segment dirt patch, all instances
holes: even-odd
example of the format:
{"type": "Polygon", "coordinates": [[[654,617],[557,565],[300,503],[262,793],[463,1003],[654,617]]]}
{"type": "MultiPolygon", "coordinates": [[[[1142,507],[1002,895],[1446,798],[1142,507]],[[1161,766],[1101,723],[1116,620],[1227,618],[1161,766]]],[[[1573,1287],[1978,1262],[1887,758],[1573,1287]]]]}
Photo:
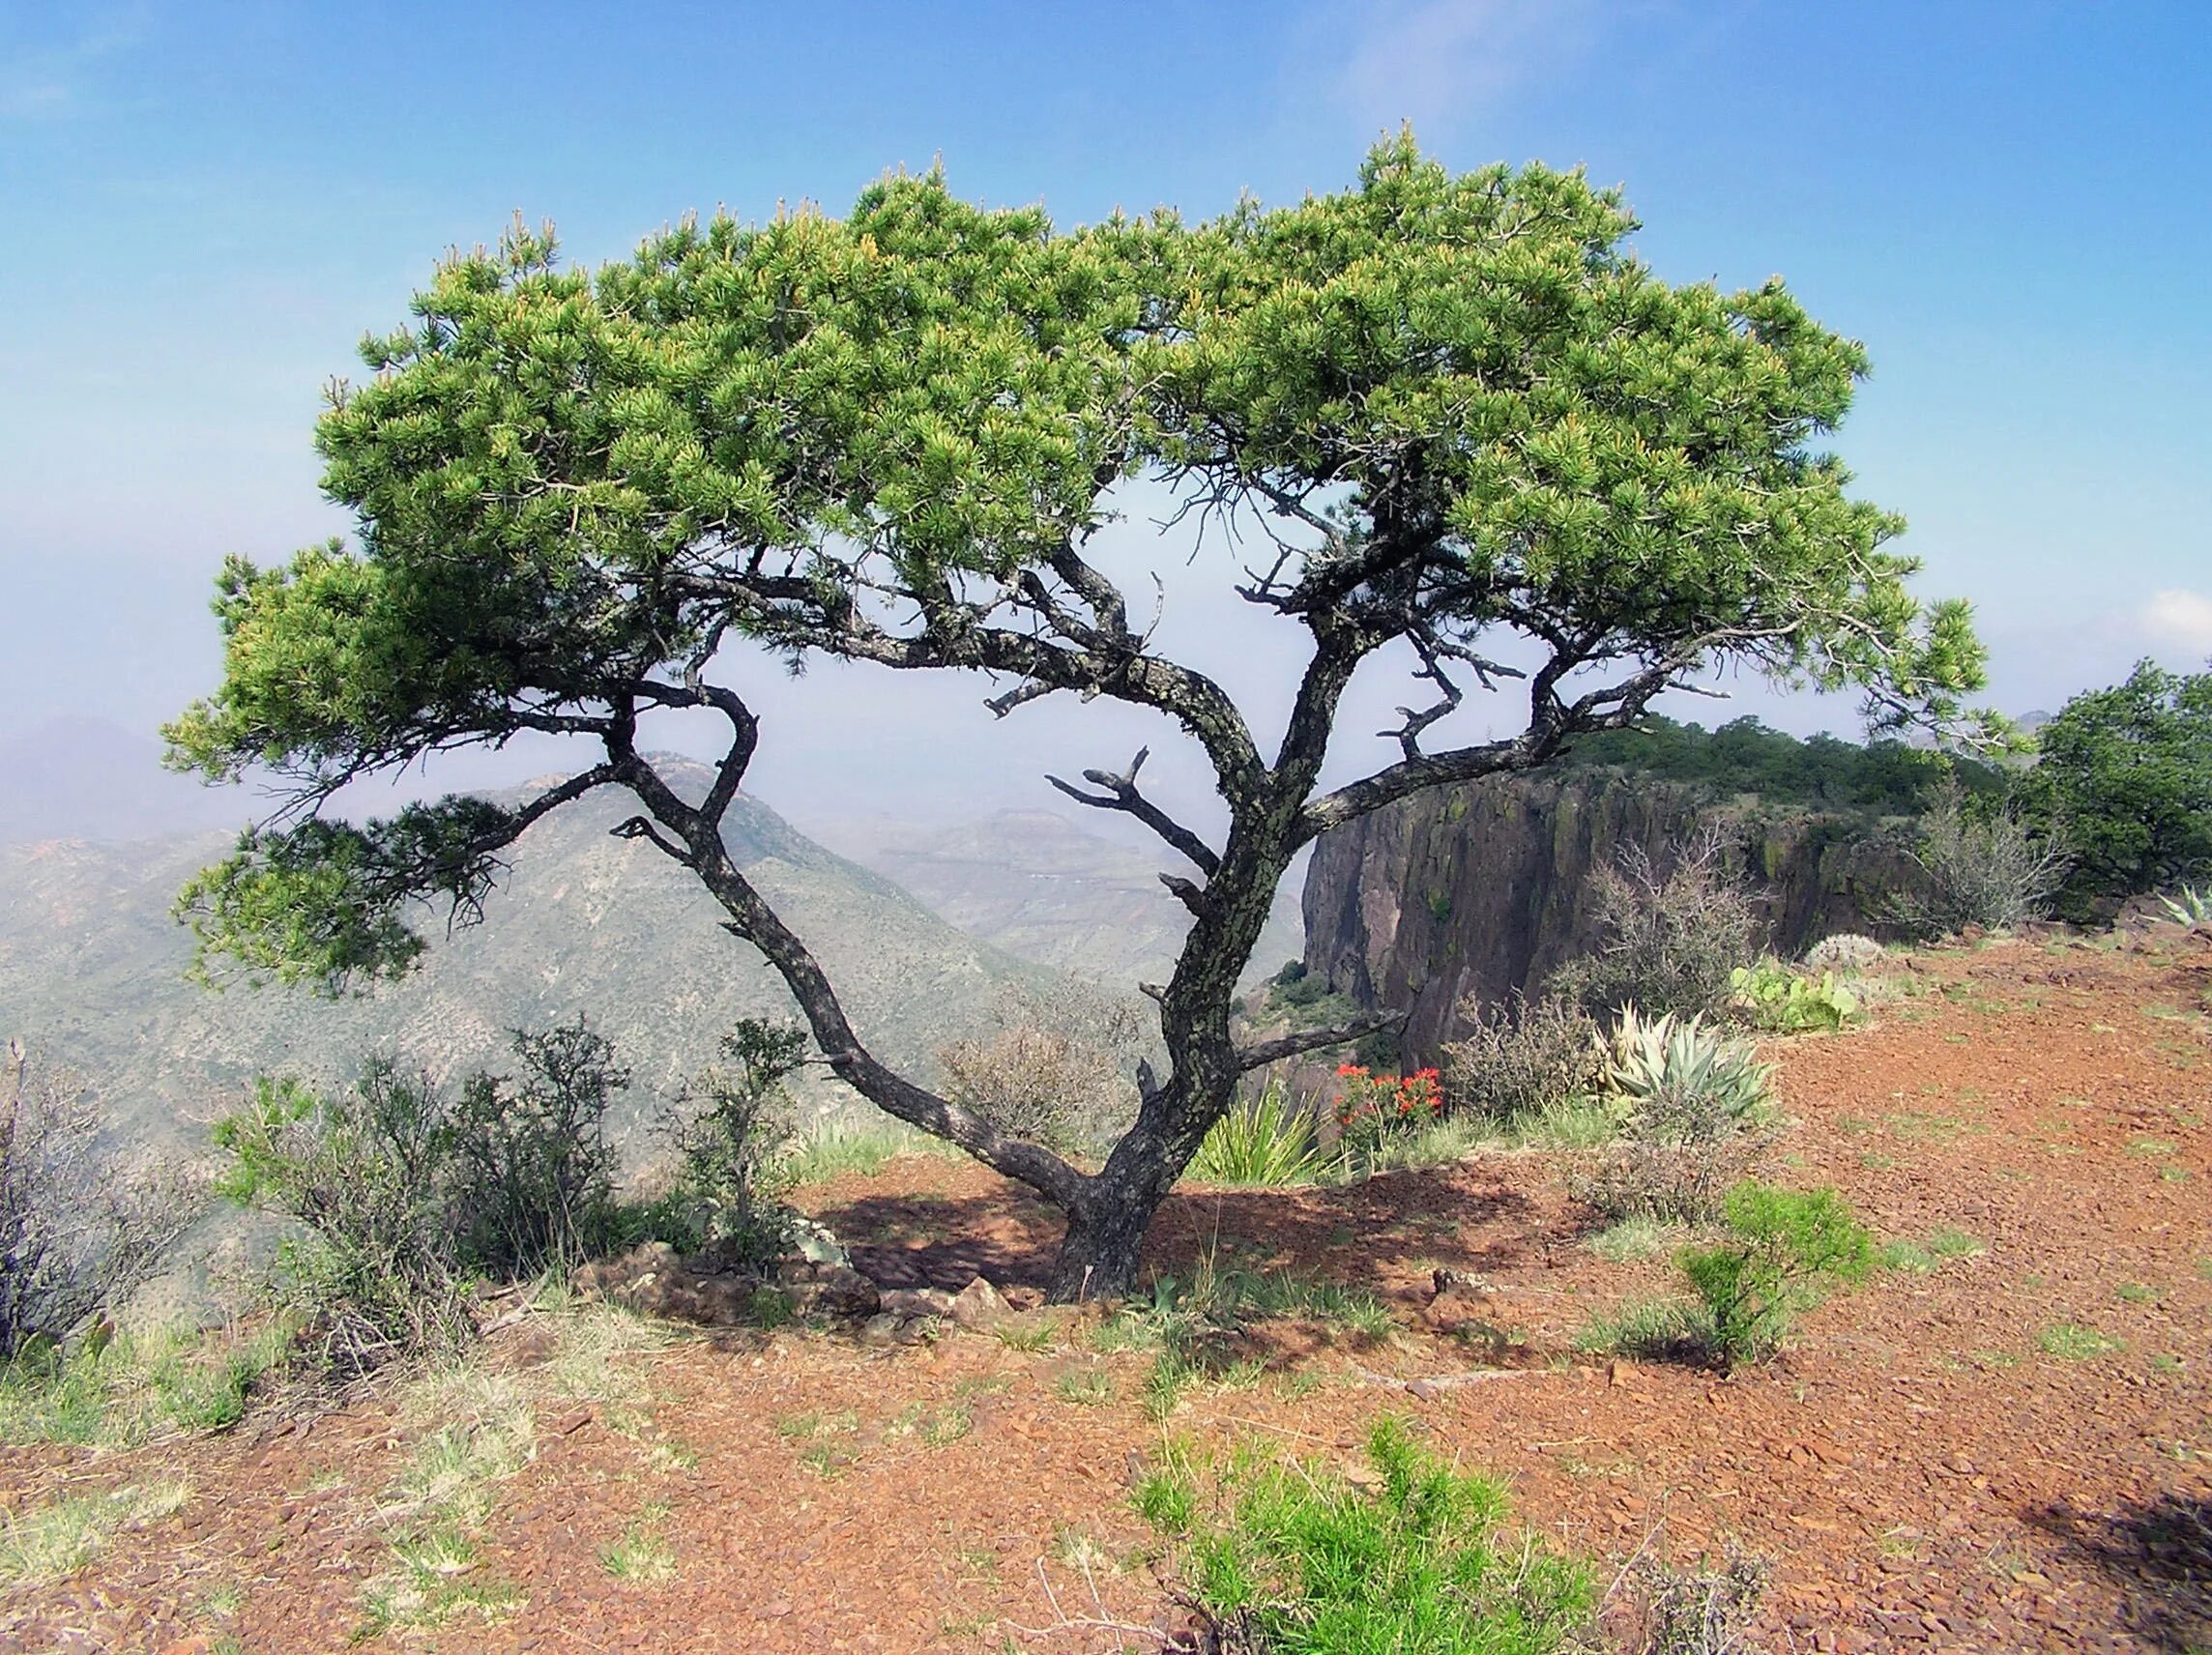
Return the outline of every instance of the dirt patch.
{"type": "MultiPolygon", "coordinates": [[[[1919,993],[1881,1008],[1869,1030],[1775,1043],[1788,1115],[1776,1176],[1839,1186],[1885,1239],[1925,1243],[1920,1259],[1817,1311],[1778,1362],[1741,1375],[1573,1357],[1574,1335],[1592,1315],[1672,1287],[1670,1264],[1602,1263],[1550,1161],[1524,1152],[1324,1191],[1180,1193],[1157,1225],[1148,1263],[1186,1281],[1202,1252],[1379,1292],[1398,1327],[1386,1340],[1292,1321],[1257,1328],[1236,1385],[1190,1388],[1163,1429],[1216,1442],[1256,1435],[1320,1457],[1349,1459],[1378,1411],[1405,1413],[1448,1456],[1508,1475],[1522,1518],[1597,1560],[1600,1572],[1645,1546],[1684,1562],[1735,1543],[1772,1564],[1759,1635],[1775,1649],[2181,1650],[2211,1642],[2212,1410],[2212,949],[2014,943],[1917,961],[1919,993]],[[1420,1316],[1440,1268],[1472,1279],[1518,1341],[1504,1379],[1469,1379],[1491,1360],[1420,1316]]],[[[1163,1435],[1142,1408],[1148,1356],[1088,1350],[1069,1328],[1053,1344],[965,1333],[885,1350],[823,1333],[689,1336],[648,1357],[630,1401],[539,1405],[533,1455],[494,1488],[472,1575],[511,1589],[504,1613],[370,1640],[467,1650],[944,1650],[1115,1648],[1116,1634],[1080,1621],[1151,1622],[1163,1610],[1125,1491],[1163,1435]],[[625,1536],[649,1531],[674,1562],[667,1579],[626,1578],[607,1561],[625,1536]]],[[[199,1636],[255,1652],[339,1649],[363,1627],[363,1585],[391,1560],[387,1490],[427,1428],[374,1395],[323,1416],[125,1452],[0,1450],[0,1502],[16,1514],[68,1494],[181,1474],[194,1489],[184,1509],[114,1544],[69,1582],[18,1590],[0,1614],[0,1648],[155,1650],[199,1636]]],[[[807,1204],[882,1281],[957,1289],[977,1273],[1013,1289],[1041,1283],[1059,1229],[1042,1206],[980,1168],[920,1157],[809,1191],[807,1204]]]]}

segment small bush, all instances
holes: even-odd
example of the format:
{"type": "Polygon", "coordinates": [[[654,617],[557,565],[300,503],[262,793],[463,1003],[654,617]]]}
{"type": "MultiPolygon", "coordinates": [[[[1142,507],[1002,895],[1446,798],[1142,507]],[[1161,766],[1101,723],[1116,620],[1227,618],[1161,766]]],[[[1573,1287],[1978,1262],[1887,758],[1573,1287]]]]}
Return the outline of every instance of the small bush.
{"type": "Polygon", "coordinates": [[[428,1080],[409,1081],[385,1058],[370,1059],[354,1089],[320,1094],[292,1078],[261,1078],[247,1108],[215,1123],[214,1142],[229,1160],[217,1183],[218,1191],[244,1206],[294,1220],[305,1231],[282,1243],[272,1284],[281,1303],[304,1317],[328,1360],[346,1370],[369,1367],[396,1350],[451,1343],[465,1325],[463,1288],[445,1180],[452,1138],[448,1110],[428,1080]]]}
{"type": "Polygon", "coordinates": [[[1724,833],[1715,823],[1672,856],[1670,866],[1639,846],[1592,878],[1592,896],[1600,942],[1597,951],[1562,965],[1546,982],[1544,995],[1573,1002],[1593,1017],[1608,1019],[1632,1003],[1657,1014],[1718,1016],[1730,1001],[1730,973],[1758,954],[1763,926],[1757,904],[1744,885],[1726,868],[1724,833]]]}
{"type": "Polygon", "coordinates": [[[1602,1089],[1605,1065],[1595,1024],[1574,1003],[1557,998],[1530,1002],[1517,997],[1504,1004],[1489,1008],[1470,998],[1460,1008],[1470,1032],[1443,1047],[1445,1089],[1454,1111],[1497,1121],[1538,1116],[1547,1110],[1594,1094],[1602,1089]]]}
{"type": "Polygon", "coordinates": [[[1138,1097],[1131,1076],[1142,1050],[1141,1024],[1135,1008],[1120,1000],[1070,985],[1044,996],[1021,996],[1000,1007],[1000,1031],[989,1038],[963,1040],[939,1049],[937,1056],[946,1073],[948,1095],[1010,1134],[1064,1150],[1084,1150],[1116,1138],[1134,1117],[1138,1097]]]}
{"type": "Polygon", "coordinates": [[[451,1118],[450,1200],[461,1222],[460,1256],[467,1265],[508,1279],[579,1262],[606,1250],[614,1233],[617,1153],[606,1134],[606,1115],[614,1093],[627,1088],[631,1072],[614,1061],[613,1046],[579,1016],[575,1022],[536,1032],[515,1031],[511,1040],[523,1072],[519,1082],[480,1072],[465,1080],[451,1118]]]}
{"type": "Polygon", "coordinates": [[[1311,1110],[1290,1103],[1283,1082],[1271,1078],[1257,1096],[1237,1103],[1210,1128],[1188,1168],[1188,1176],[1207,1182],[1240,1186],[1278,1187],[1313,1181],[1323,1160],[1311,1110]]]}
{"type": "Polygon", "coordinates": [[[242,1205],[292,1220],[301,1230],[280,1246],[272,1285],[280,1305],[300,1318],[326,1360],[342,1371],[359,1371],[396,1353],[452,1346],[469,1330],[468,1287],[481,1271],[508,1278],[594,1254],[626,1237],[613,1193],[614,1152],[603,1132],[609,1098],[628,1081],[607,1041],[579,1021],[542,1032],[513,1034],[524,1076],[519,1082],[479,1073],[464,1080],[454,1101],[426,1079],[403,1078],[391,1059],[371,1058],[351,1089],[321,1093],[294,1079],[263,1077],[247,1108],[215,1123],[214,1141],[226,1159],[217,1188],[242,1205]]]}
{"type": "Polygon", "coordinates": [[[1712,1247],[1687,1249],[1679,1258],[1683,1268],[1712,1318],[1716,1355],[1731,1365],[1762,1359],[1777,1350],[1794,1315],[1818,1302],[1828,1285],[1865,1281],[1875,1262],[1871,1237],[1834,1190],[1793,1192],[1747,1181],[1732,1191],[1724,1207],[1728,1237],[1712,1247]]]}
{"type": "Polygon", "coordinates": [[[1405,1077],[1375,1072],[1365,1064],[1346,1063],[1337,1069],[1338,1090],[1335,1111],[1340,1155],[1348,1172],[1354,1162],[1372,1162],[1391,1142],[1415,1134],[1437,1122],[1442,1114],[1443,1097],[1438,1069],[1429,1068],[1405,1077]]]}
{"type": "Polygon", "coordinates": [[[1838,933],[1822,939],[1806,949],[1799,962],[1810,971],[1862,972],[1881,962],[1887,955],[1883,944],[1869,937],[1852,933],[1838,933]]]}
{"type": "Polygon", "coordinates": [[[1169,1565],[1185,1582],[1189,1603],[1208,1625],[1215,1648],[1285,1655],[1340,1655],[1368,1650],[1417,1650],[1441,1655],[1557,1651],[1585,1618],[1592,1598],[1586,1572],[1529,1538],[1508,1532],[1503,1485],[1462,1472],[1417,1448],[1403,1423],[1385,1416],[1369,1433],[1367,1472],[1355,1480],[1325,1466],[1243,1455],[1204,1487],[1187,1454],[1179,1452],[1139,1483],[1135,1506],[1168,1542],[1169,1565]]]}
{"type": "Polygon", "coordinates": [[[1758,1028],[1782,1032],[1841,1030],[1863,1016],[1858,997],[1838,982],[1832,971],[1824,971],[1817,977],[1792,971],[1769,959],[1732,973],[1730,980],[1735,995],[1735,1008],[1758,1028]]]}
{"type": "Polygon", "coordinates": [[[1747,1042],[1730,1039],[1694,1017],[1644,1019],[1631,1007],[1623,1013],[1606,1051],[1605,1098],[1621,1137],[1575,1173],[1573,1192],[1609,1222],[1640,1216],[1670,1223],[1701,1224],[1715,1216],[1727,1191],[1745,1177],[1765,1146],[1760,1128],[1771,1113],[1771,1066],[1761,1063],[1747,1042]]]}
{"type": "Polygon", "coordinates": [[[678,1155],[677,1182],[665,1205],[683,1216],[682,1234],[660,1236],[687,1251],[712,1249],[732,1264],[759,1267],[774,1260],[792,1240],[791,1214],[777,1198],[795,1182],[791,1162],[798,1137],[787,1084],[805,1051],[805,1036],[798,1027],[746,1019],[721,1040],[722,1060],[693,1081],[665,1128],[678,1155]]]}
{"type": "Polygon", "coordinates": [[[1925,938],[1951,935],[1969,925],[1999,932],[2047,915],[2073,863],[2056,822],[2033,828],[2008,806],[1976,806],[1954,778],[1938,785],[1922,819],[1910,856],[1919,870],[1921,889],[1895,899],[1889,916],[1904,929],[1925,938]]]}
{"type": "Polygon", "coordinates": [[[119,1164],[102,1143],[102,1115],[88,1087],[63,1071],[33,1068],[21,1042],[11,1040],[0,1060],[0,1363],[10,1362],[34,1344],[51,1348],[99,1311],[146,1280],[160,1265],[168,1249],[197,1218],[205,1197],[197,1173],[182,1169],[131,1171],[119,1164]]]}

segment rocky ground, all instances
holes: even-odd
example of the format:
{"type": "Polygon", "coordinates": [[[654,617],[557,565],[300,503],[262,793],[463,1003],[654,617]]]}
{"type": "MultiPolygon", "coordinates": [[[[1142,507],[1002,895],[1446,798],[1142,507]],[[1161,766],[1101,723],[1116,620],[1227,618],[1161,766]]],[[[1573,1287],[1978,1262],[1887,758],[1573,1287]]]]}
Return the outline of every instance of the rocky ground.
{"type": "MultiPolygon", "coordinates": [[[[1158,1647],[1137,1628],[1167,1621],[1127,1484],[1169,1435],[1213,1444],[1253,1437],[1346,1464],[1378,1412],[1407,1415],[1442,1453],[1507,1477],[1522,1520],[1593,1560],[1601,1587],[1630,1556],[1757,1555],[1769,1573],[1754,1641],[1769,1650],[2182,1650],[2212,1647],[2212,953],[2202,939],[2142,947],[2077,940],[2003,943],[1914,961],[1915,993],[1880,1008],[1866,1030],[1775,1043],[1789,1125],[1774,1176],[1840,1187],[1884,1239],[1926,1244],[1920,1257],[1812,1314],[1781,1359],[1738,1374],[1578,1355],[1575,1337],[1594,1314],[1672,1287],[1668,1263],[1602,1261],[1551,1156],[1502,1153],[1332,1190],[1180,1194],[1155,1230],[1155,1267],[1187,1282],[1201,1255],[1376,1291],[1392,1309],[1387,1333],[1316,1321],[1260,1321],[1241,1334],[1231,1382],[1191,1385],[1161,1424],[1145,1408],[1150,1354],[1096,1350],[1091,1319],[1062,1322],[1032,1310],[1056,1227],[1025,1195],[974,1166],[917,1157],[807,1192],[808,1207],[849,1245],[878,1305],[835,1331],[655,1329],[601,1314],[520,1315],[499,1331],[478,1375],[385,1383],[320,1411],[294,1398],[224,1435],[119,1451],[0,1449],[0,1502],[17,1521],[62,1497],[124,1489],[160,1492],[71,1580],[16,1593],[0,1611],[0,1648],[280,1652],[401,1645],[491,1651],[1072,1650],[1158,1647]],[[1505,1361],[1429,1304],[1439,1268],[1470,1280],[1476,1308],[1514,1335],[1505,1361]],[[443,1627],[410,1626],[391,1585],[408,1555],[454,1594],[443,1627]],[[1014,1303],[1011,1314],[973,1294],[965,1315],[915,1289],[957,1292],[980,1274],[1014,1303]],[[440,1522],[468,1539],[439,1553],[440,1522]]],[[[805,1290],[820,1300],[857,1291],[840,1276],[805,1290]]]]}

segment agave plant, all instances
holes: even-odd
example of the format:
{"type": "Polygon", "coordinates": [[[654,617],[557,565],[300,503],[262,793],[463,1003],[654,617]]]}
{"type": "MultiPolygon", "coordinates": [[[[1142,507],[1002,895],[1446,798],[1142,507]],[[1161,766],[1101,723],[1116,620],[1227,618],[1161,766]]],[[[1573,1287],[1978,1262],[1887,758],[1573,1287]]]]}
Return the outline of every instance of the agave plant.
{"type": "Polygon", "coordinates": [[[1292,1103],[1281,1080],[1270,1080],[1256,1097],[1238,1103],[1213,1124],[1189,1166],[1189,1176],[1203,1181],[1225,1184],[1276,1187],[1312,1181],[1323,1160],[1311,1110],[1292,1103]]]}
{"type": "Polygon", "coordinates": [[[2184,885],[2173,894],[2161,896],[2159,900],[2168,917],[2178,924],[2191,928],[2212,924],[2212,885],[2202,888],[2184,885]]]}
{"type": "Polygon", "coordinates": [[[1632,1135],[1652,1142],[1708,1142],[1757,1124],[1770,1107],[1773,1065],[1760,1062],[1750,1043],[1728,1037],[1696,1016],[1646,1018],[1630,1006],[1624,1007],[1605,1054],[1607,1094],[1619,1120],[1632,1135]]]}

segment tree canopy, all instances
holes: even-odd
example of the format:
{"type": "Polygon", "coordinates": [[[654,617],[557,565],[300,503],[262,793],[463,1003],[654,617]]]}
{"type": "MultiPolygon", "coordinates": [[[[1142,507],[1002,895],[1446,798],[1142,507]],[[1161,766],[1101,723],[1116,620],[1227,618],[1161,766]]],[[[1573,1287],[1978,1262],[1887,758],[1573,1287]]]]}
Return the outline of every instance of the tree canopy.
{"type": "Polygon", "coordinates": [[[2066,899],[2077,912],[2212,870],[2212,669],[2194,675],[2170,673],[2146,658],[2123,683],[2075,696],[2036,736],[2040,754],[2028,793],[2038,814],[2058,828],[2074,863],[2066,899]]]}
{"type": "MultiPolygon", "coordinates": [[[[887,177],[840,219],[807,208],[765,223],[687,221],[596,273],[562,266],[549,229],[443,262],[406,328],[364,346],[372,379],[335,388],[316,432],[330,495],[357,514],[358,537],[266,568],[233,558],[219,581],[224,679],[168,729],[174,762],[224,780],[258,767],[291,787],[293,809],[185,894],[206,956],[333,987],[406,969],[420,945],[406,904],[438,894],[471,914],[529,823],[597,786],[628,788],[642,808],[625,827],[693,870],[791,987],[829,1062],[868,1098],[1034,1185],[1071,1214],[1061,1290],[1125,1284],[1146,1221],[1248,1068],[1284,1052],[1232,1040],[1230,997],[1289,859],[1316,834],[1427,785],[1544,765],[1581,735],[1634,724],[1654,695],[1727,662],[1817,689],[1858,689],[1875,723],[1956,722],[1983,666],[1964,603],[1917,600],[1896,516],[1849,494],[1848,472],[1822,448],[1867,366],[1861,347],[1815,323],[1778,279],[1741,292],[1661,280],[1628,249],[1635,223],[1617,193],[1540,165],[1452,174],[1404,136],[1376,148],[1351,189],[1190,224],[1169,211],[1059,231],[1041,211],[963,204],[940,175],[887,177]],[[1162,875],[1194,920],[1172,980],[1155,988],[1170,1072],[1140,1074],[1141,1117],[1097,1173],[1081,1172],[875,1062],[806,949],[738,872],[716,832],[758,737],[741,683],[762,654],[990,674],[1001,715],[1054,693],[1110,697],[1166,713],[1208,759],[1229,825],[1211,843],[1140,789],[1138,761],[1062,791],[1144,821],[1196,872],[1162,875]],[[1137,476],[1261,551],[1222,582],[1309,641],[1286,732],[1270,754],[1214,679],[1159,650],[1086,545],[1137,476]],[[594,761],[520,810],[457,798],[357,826],[320,814],[336,788],[446,749],[501,743],[527,730],[579,738],[594,761]],[[1359,665],[1395,645],[1420,683],[1389,763],[1339,788],[1318,786],[1341,697],[1359,665]],[[638,748],[639,717],[669,707],[716,709],[731,741],[705,800],[680,798],[638,748]],[[1526,703],[1518,734],[1433,750],[1424,740],[1477,686],[1526,703]]],[[[1296,1050],[1365,1031],[1351,1026],[1299,1035],[1296,1050]]]]}

